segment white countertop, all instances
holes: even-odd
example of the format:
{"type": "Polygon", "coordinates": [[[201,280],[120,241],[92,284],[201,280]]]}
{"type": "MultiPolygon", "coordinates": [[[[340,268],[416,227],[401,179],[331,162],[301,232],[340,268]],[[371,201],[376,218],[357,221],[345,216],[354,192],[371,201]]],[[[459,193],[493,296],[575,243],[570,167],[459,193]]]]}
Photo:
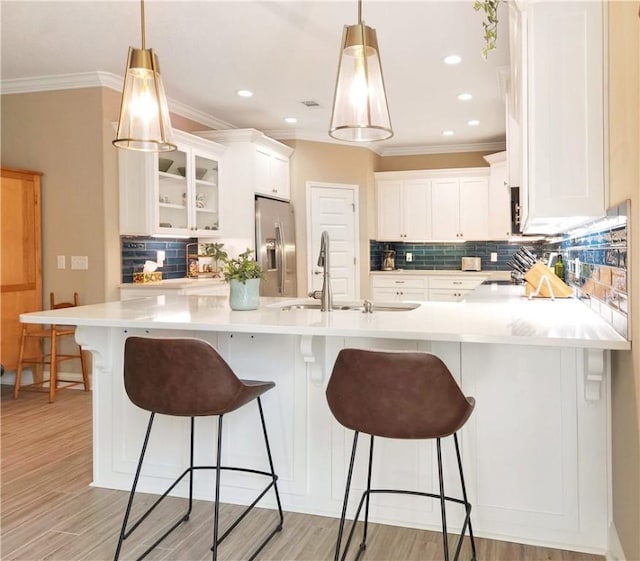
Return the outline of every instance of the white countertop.
{"type": "Polygon", "coordinates": [[[612,327],[582,303],[574,299],[525,299],[523,286],[483,285],[479,287],[462,302],[423,302],[417,309],[410,311],[376,311],[372,314],[350,311],[321,312],[317,310],[301,309],[285,311],[277,307],[297,300],[278,298],[262,298],[260,309],[253,311],[232,311],[225,296],[194,295],[190,296],[156,296],[57,310],[21,314],[21,321],[28,323],[50,323],[127,328],[286,334],[421,340],[591,348],[598,349],[631,349],[631,344],[614,331],[612,327]]]}
{"type": "Polygon", "coordinates": [[[169,279],[163,279],[162,281],[142,283],[124,283],[118,284],[119,288],[146,288],[179,289],[190,288],[196,286],[205,286],[209,285],[213,286],[217,286],[226,282],[221,278],[204,277],[198,278],[188,278],[169,279]]]}
{"type": "Polygon", "coordinates": [[[478,271],[444,270],[440,269],[436,270],[420,269],[396,269],[392,271],[371,270],[369,274],[377,276],[398,275],[423,276],[447,276],[478,277],[482,277],[488,280],[503,280],[507,281],[511,279],[510,271],[490,271],[486,270],[478,271]]]}

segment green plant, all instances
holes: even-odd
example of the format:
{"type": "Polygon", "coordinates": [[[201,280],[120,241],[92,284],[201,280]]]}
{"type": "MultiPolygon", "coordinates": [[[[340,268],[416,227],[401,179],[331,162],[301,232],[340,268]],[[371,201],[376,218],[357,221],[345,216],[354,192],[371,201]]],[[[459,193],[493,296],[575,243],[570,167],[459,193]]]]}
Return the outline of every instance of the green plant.
{"type": "Polygon", "coordinates": [[[473,7],[475,11],[483,11],[485,16],[485,20],[483,23],[485,46],[482,51],[482,54],[485,59],[488,57],[488,53],[496,48],[498,19],[497,12],[501,0],[475,0],[473,7]]]}
{"type": "Polygon", "coordinates": [[[225,260],[228,256],[227,252],[223,250],[224,244],[222,243],[201,243],[200,246],[200,254],[205,255],[212,258],[216,261],[221,261],[225,260]]]}
{"type": "Polygon", "coordinates": [[[264,279],[264,274],[261,267],[257,261],[251,257],[253,250],[247,248],[247,250],[239,254],[236,259],[231,259],[225,258],[223,261],[223,267],[222,271],[225,281],[235,280],[245,284],[248,279],[264,279]]]}

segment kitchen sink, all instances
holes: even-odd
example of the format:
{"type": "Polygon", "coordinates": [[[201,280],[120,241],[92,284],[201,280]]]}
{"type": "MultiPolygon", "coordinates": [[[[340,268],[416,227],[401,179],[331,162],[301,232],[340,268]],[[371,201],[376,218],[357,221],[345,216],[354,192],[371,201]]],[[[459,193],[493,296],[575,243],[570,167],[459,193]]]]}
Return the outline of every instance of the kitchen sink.
{"type": "MultiPolygon", "coordinates": [[[[373,303],[372,311],[409,311],[417,309],[421,305],[418,303],[398,302],[400,303],[383,303],[379,304],[373,303]]],[[[320,310],[321,307],[320,302],[305,302],[303,303],[298,303],[286,304],[277,306],[283,311],[302,310],[306,309],[311,310],[320,310]]],[[[334,303],[332,311],[353,311],[364,312],[364,307],[363,303],[334,303]]]]}

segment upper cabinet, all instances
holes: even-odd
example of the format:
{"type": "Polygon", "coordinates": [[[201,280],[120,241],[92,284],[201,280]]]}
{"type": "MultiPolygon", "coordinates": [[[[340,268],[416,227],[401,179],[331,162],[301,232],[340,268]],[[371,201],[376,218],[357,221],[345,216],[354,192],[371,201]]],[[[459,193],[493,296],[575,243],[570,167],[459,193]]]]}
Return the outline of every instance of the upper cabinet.
{"type": "MultiPolygon", "coordinates": [[[[377,196],[377,241],[401,241],[405,242],[483,240],[489,240],[489,168],[468,168],[464,169],[424,170],[397,172],[375,172],[377,196]]],[[[508,205],[508,193],[505,189],[504,205],[508,205]]]]}
{"type": "Polygon", "coordinates": [[[490,165],[489,189],[488,198],[488,209],[490,218],[488,227],[490,240],[506,240],[512,235],[511,226],[511,193],[508,180],[508,164],[506,151],[485,156],[484,158],[490,165]]]}
{"type": "Polygon", "coordinates": [[[378,218],[377,239],[389,241],[422,241],[430,238],[429,219],[429,181],[417,179],[378,179],[376,183],[377,199],[377,214],[378,218]]]}
{"type": "Polygon", "coordinates": [[[450,177],[433,179],[431,189],[431,239],[438,241],[463,240],[489,240],[488,177],[485,175],[472,177],[450,177]]]}
{"type": "Polygon", "coordinates": [[[198,136],[223,144],[228,148],[225,157],[232,189],[237,185],[242,187],[249,186],[257,194],[284,200],[290,200],[290,159],[293,149],[273,139],[254,129],[233,129],[221,131],[207,131],[198,133],[198,136]]]}
{"type": "Polygon", "coordinates": [[[119,150],[120,208],[120,231],[121,235],[215,236],[227,234],[225,227],[234,221],[225,222],[230,217],[222,216],[225,208],[219,185],[224,147],[219,145],[179,131],[173,131],[178,150],[159,154],[119,150]]]}
{"type": "Polygon", "coordinates": [[[579,2],[545,2],[509,3],[511,42],[511,62],[510,91],[508,98],[507,136],[509,159],[509,176],[513,186],[519,186],[523,228],[524,233],[557,233],[604,214],[607,206],[607,187],[605,173],[605,75],[606,45],[604,27],[604,12],[607,3],[583,1],[579,2]]]}

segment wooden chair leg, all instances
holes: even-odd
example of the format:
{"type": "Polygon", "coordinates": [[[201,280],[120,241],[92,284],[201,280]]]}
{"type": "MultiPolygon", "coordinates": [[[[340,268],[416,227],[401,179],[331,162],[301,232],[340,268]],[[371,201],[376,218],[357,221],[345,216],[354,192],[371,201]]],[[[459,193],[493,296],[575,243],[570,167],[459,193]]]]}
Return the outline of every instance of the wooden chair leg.
{"type": "Polygon", "coordinates": [[[13,398],[16,399],[18,398],[21,383],[22,371],[22,363],[24,354],[24,350],[26,335],[26,327],[23,327],[20,348],[19,353],[18,364],[16,372],[16,376],[15,381],[13,398]]]}
{"type": "Polygon", "coordinates": [[[89,376],[87,368],[86,359],[84,352],[80,346],[78,346],[81,365],[82,374],[84,386],[84,391],[89,391],[90,387],[89,376]]]}
{"type": "Polygon", "coordinates": [[[57,343],[56,339],[55,326],[52,325],[51,343],[50,358],[49,397],[49,402],[53,403],[55,399],[55,395],[57,387],[57,343]]]}

